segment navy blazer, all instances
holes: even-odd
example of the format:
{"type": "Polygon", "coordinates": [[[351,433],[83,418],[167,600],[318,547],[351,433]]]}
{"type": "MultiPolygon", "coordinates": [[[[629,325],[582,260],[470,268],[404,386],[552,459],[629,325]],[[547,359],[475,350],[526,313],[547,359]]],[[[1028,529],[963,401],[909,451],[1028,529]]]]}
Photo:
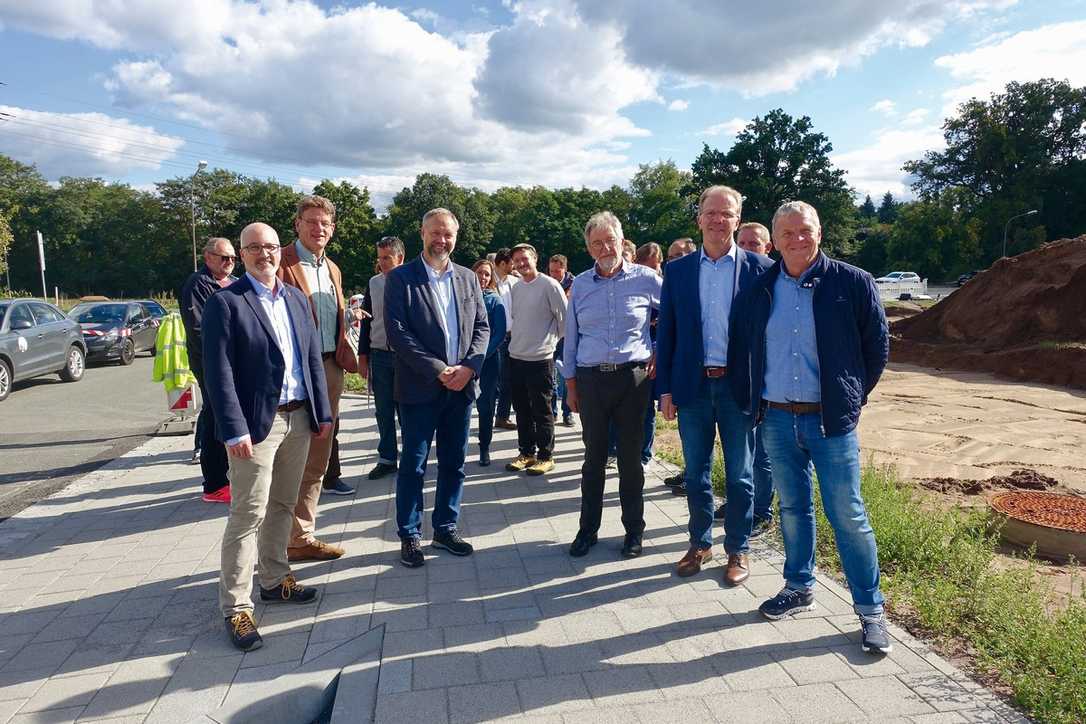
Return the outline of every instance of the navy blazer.
{"type": "MultiPolygon", "coordinates": [[[[203,318],[203,350],[206,389],[215,417],[217,439],[224,442],[248,434],[254,446],[266,439],[273,423],[286,369],[286,364],[275,337],[273,328],[247,275],[210,297],[205,307],[203,318]]],[[[301,359],[311,428],[316,433],[320,424],[332,422],[319,338],[304,293],[287,284],[282,284],[301,359]]]]}
{"type": "MultiPolygon", "coordinates": [[[[670,393],[674,404],[680,407],[697,399],[702,395],[705,381],[699,273],[701,249],[666,264],[657,327],[656,358],[657,392],[661,395],[670,393]]],[[[736,246],[736,263],[737,277],[731,310],[733,314],[737,306],[735,302],[774,262],[766,256],[747,252],[736,246]]],[[[735,324],[730,317],[729,330],[735,324]]]]}
{"type": "Polygon", "coordinates": [[[459,352],[457,360],[447,360],[446,340],[437,299],[431,287],[424,261],[421,256],[389,272],[385,287],[385,328],[390,347],[396,353],[394,395],[396,401],[413,405],[433,401],[446,389],[438,380],[438,376],[447,366],[464,365],[472,369],[475,375],[463,390],[470,400],[476,399],[480,393],[478,379],[484,361],[490,334],[483,294],[475,274],[469,269],[451,262],[453,288],[459,322],[459,352]]]}

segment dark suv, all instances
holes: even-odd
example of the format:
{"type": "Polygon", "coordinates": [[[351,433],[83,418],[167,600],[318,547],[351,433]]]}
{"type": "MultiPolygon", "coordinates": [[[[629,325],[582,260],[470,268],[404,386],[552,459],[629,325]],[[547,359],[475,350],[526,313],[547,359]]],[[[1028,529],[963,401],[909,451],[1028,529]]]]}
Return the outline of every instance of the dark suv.
{"type": "Polygon", "coordinates": [[[85,367],[86,349],[79,326],[54,306],[45,302],[29,299],[0,300],[0,402],[8,396],[15,381],[46,374],[58,373],[63,381],[72,382],[81,380],[85,367]]]}

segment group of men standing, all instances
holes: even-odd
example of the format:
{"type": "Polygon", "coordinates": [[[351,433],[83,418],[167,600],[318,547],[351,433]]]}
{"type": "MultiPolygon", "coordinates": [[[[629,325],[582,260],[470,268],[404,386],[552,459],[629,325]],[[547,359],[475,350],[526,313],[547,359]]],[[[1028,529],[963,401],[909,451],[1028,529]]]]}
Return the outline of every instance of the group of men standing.
{"type": "MultiPolygon", "coordinates": [[[[803,202],[784,203],[772,219],[772,240],[782,260],[769,260],[770,233],[758,224],[740,225],[743,197],[733,188],[713,185],[698,198],[699,251],[690,239],[673,242],[663,274],[627,258],[621,223],[610,211],[592,215],[583,234],[593,266],[564,285],[538,268],[538,250],[526,243],[494,257],[494,293],[500,296],[512,331],[498,346],[507,364],[502,380],[516,414],[518,454],[506,469],[541,475],[553,469],[554,415],[552,410],[557,352],[569,408],[580,415],[585,452],[581,472],[581,516],[569,555],[584,556],[598,541],[610,440],[616,439],[624,557],[642,554],[644,519],[642,450],[646,409],[656,395],[664,418],[678,421],[689,515],[689,550],[676,565],[678,576],[696,575],[713,556],[713,520],[724,519],[725,584],[740,585],[749,575],[749,539],[769,525],[773,491],[778,495],[785,550],[784,588],[759,608],[767,618],[780,618],[814,606],[814,470],[861,621],[864,650],[889,652],[874,539],[859,490],[859,452],[855,429],[861,407],[882,373],[888,353],[886,322],[871,275],[822,254],[818,211],[803,202]],[[726,503],[715,512],[710,473],[717,434],[724,452],[726,503]]],[[[343,550],[314,538],[316,508],[329,458],[345,370],[367,375],[375,400],[380,442],[371,480],[395,472],[397,526],[404,566],[422,567],[423,480],[431,448],[436,442],[437,482],[431,521],[433,547],[464,557],[474,551],[457,529],[471,416],[490,340],[485,294],[474,272],[451,261],[460,223],[448,209],[432,209],[421,220],[422,254],[405,264],[403,241],[389,236],[378,242],[378,274],[369,281],[360,312],[346,310],[339,269],[323,254],[335,228],[335,209],[325,198],[305,197],[298,206],[295,243],[281,248],[273,229],[259,222],[246,227],[240,239],[246,274],[231,284],[223,273],[233,248],[209,243],[205,269],[194,283],[204,304],[197,319],[202,340],[201,386],[210,404],[212,437],[229,452],[230,518],[223,541],[220,601],[231,639],[245,651],[260,645],[250,598],[254,562],[263,600],[306,604],[318,595],[290,574],[290,561],[339,557],[343,550]],[[357,355],[345,339],[346,327],[362,318],[357,355]]],[[[513,427],[498,400],[498,425],[513,427]]]]}

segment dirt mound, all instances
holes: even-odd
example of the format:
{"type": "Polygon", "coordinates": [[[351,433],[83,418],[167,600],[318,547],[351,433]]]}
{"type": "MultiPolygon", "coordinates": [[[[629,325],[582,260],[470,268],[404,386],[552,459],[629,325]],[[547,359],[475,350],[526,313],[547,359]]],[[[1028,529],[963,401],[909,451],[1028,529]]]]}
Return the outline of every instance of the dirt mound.
{"type": "Polygon", "coordinates": [[[991,477],[986,480],[962,480],[946,477],[934,478],[918,481],[923,488],[946,494],[979,495],[995,489],[1044,491],[1061,487],[1057,480],[1030,469],[1018,469],[1008,475],[991,477]]]}
{"type": "Polygon", "coordinates": [[[1050,242],[1040,248],[1012,258],[1002,258],[949,297],[920,314],[891,322],[893,360],[939,367],[987,371],[1015,378],[1086,388],[1086,236],[1050,242]]]}

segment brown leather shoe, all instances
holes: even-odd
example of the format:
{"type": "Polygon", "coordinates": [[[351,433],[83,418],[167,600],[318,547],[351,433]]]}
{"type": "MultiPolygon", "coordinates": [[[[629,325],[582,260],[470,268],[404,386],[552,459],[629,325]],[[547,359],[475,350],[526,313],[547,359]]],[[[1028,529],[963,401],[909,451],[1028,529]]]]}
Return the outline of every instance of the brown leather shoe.
{"type": "Polygon", "coordinates": [[[301,546],[292,546],[287,549],[289,562],[316,560],[332,560],[340,558],[346,551],[341,547],[325,543],[317,538],[301,546]]]}
{"type": "Polygon", "coordinates": [[[689,550],[677,564],[677,574],[681,577],[688,577],[698,573],[703,565],[711,560],[713,556],[711,548],[698,548],[692,545],[689,550]]]}
{"type": "Polygon", "coordinates": [[[737,586],[749,578],[749,563],[747,554],[729,554],[724,576],[724,582],[730,586],[737,586]]]}

